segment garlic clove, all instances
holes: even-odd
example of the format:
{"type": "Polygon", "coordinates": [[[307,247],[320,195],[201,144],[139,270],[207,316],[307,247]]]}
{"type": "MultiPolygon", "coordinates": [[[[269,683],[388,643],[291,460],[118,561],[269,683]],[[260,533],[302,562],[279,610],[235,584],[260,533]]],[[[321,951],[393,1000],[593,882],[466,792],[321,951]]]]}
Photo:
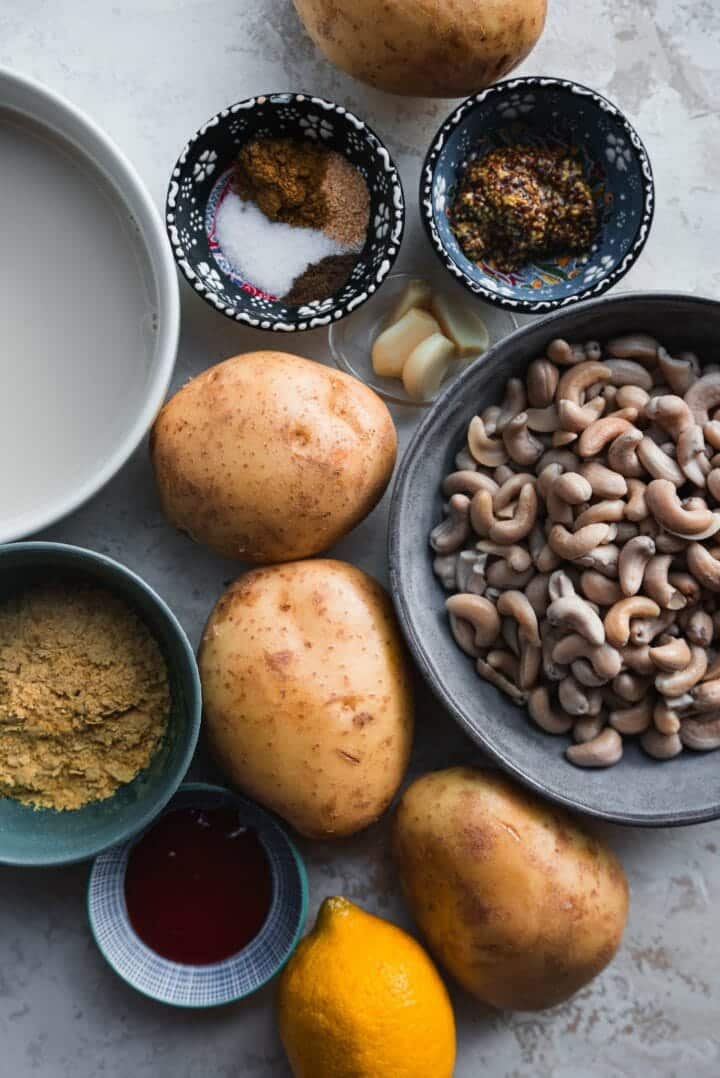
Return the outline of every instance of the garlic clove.
{"type": "Polygon", "coordinates": [[[432,312],[439,323],[443,333],[452,340],[458,353],[462,357],[482,354],[489,346],[489,334],[484,322],[466,305],[451,298],[444,294],[434,294],[432,302],[432,312]]]}
{"type": "Polygon", "coordinates": [[[403,387],[413,400],[422,401],[431,398],[443,381],[456,354],[453,342],[437,331],[417,345],[409,357],[402,370],[403,387]]]}
{"type": "Polygon", "coordinates": [[[385,323],[387,329],[400,320],[412,308],[430,310],[433,297],[431,288],[428,282],[420,278],[412,278],[405,286],[396,303],[389,313],[385,323]]]}
{"type": "Polygon", "coordinates": [[[427,337],[441,332],[439,324],[428,312],[412,307],[397,321],[379,334],[372,347],[371,359],[375,373],[381,376],[394,377],[401,377],[403,368],[413,350],[427,337]]]}

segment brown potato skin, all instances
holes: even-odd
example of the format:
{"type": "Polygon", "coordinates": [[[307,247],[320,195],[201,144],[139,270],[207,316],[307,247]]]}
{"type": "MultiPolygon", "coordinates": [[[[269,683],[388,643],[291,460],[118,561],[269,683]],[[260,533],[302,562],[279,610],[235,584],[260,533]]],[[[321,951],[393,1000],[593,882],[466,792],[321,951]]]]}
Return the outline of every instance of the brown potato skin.
{"type": "Polygon", "coordinates": [[[496,770],[460,767],[423,775],[404,792],[393,822],[393,853],[410,909],[435,954],[466,990],[499,1009],[540,1010],[564,1001],[602,971],[617,951],[627,919],[628,887],[622,867],[607,845],[585,833],[565,812],[540,800],[496,770]]]}
{"type": "Polygon", "coordinates": [[[296,9],[310,37],[331,63],[358,79],[385,91],[408,96],[463,97],[478,91],[503,77],[527,57],[543,31],[548,0],[294,0],[296,9]]]}
{"type": "Polygon", "coordinates": [[[276,812],[307,837],[330,838],[350,835],[374,822],[386,810],[405,773],[412,741],[413,715],[409,670],[390,601],[378,583],[359,569],[339,561],[322,559],[252,570],[235,581],[218,601],[205,628],[199,654],[206,730],[211,746],[229,778],[248,795],[276,812]]]}
{"type": "Polygon", "coordinates": [[[383,495],[394,468],[397,444],[394,423],[382,399],[358,380],[309,360],[281,352],[261,351],[229,358],[192,379],[171,398],[158,415],[151,434],[150,448],[162,509],[170,523],[222,556],[257,563],[288,561],[322,552],[342,537],[371,511],[383,495]]]}

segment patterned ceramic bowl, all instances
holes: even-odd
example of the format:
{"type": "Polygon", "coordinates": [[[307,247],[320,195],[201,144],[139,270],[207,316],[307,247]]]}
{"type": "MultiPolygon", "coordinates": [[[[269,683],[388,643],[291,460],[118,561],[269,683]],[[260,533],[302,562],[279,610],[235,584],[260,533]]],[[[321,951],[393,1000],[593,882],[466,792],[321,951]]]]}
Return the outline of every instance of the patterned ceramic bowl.
{"type": "Polygon", "coordinates": [[[229,106],[211,119],[190,139],[173,169],[166,202],[166,223],[175,258],[186,279],[205,300],[228,317],[260,329],[280,331],[306,330],[326,325],[355,309],[372,295],[389,272],[399,250],[404,226],[404,200],[400,177],[386,148],[368,125],[342,106],[304,93],[278,93],[258,96],[229,106]],[[243,143],[257,136],[302,138],[340,153],[364,176],[370,192],[370,222],[366,241],[347,283],[335,296],[293,307],[262,291],[236,273],[222,253],[215,237],[215,212],[229,187],[231,168],[243,143]]]}
{"type": "Polygon", "coordinates": [[[433,139],[421,173],[420,194],[421,215],[432,246],[448,270],[476,294],[502,307],[525,313],[546,312],[604,292],[624,276],[640,254],[650,231],[654,208],[654,187],[650,161],[641,139],[616,106],[583,85],[558,79],[532,77],[503,81],[467,99],[442,126],[433,139]],[[502,273],[490,265],[473,263],[464,255],[450,227],[447,215],[457,181],[468,161],[500,146],[520,144],[540,146],[570,145],[579,149],[595,203],[600,228],[588,255],[551,258],[537,263],[528,263],[512,273],[502,273]]]}
{"type": "Polygon", "coordinates": [[[257,990],[282,969],[297,946],[307,913],[307,880],[303,863],[293,843],[275,818],[254,803],[224,787],[190,782],[182,786],[165,811],[187,808],[211,809],[229,804],[237,809],[244,822],[256,832],[268,858],[273,884],[271,906],[262,928],[250,943],[230,958],[208,965],[190,965],[164,959],[148,947],[136,934],[129,920],[125,897],[125,871],[134,840],[104,852],[94,863],[88,886],[88,913],[91,929],[100,951],[117,974],[139,992],[160,1002],[180,1007],[205,1008],[237,1001],[257,990]]]}

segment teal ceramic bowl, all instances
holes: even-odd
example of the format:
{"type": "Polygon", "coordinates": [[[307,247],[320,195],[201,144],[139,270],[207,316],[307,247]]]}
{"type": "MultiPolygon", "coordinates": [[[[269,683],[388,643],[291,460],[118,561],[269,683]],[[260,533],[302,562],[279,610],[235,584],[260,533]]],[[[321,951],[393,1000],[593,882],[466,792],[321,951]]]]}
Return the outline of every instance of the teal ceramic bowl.
{"type": "Polygon", "coordinates": [[[82,577],[110,590],[131,606],[157,639],[168,667],[172,701],[167,733],[146,770],[107,799],[70,811],[37,810],[8,798],[0,798],[0,863],[9,865],[50,866],[83,861],[143,830],[162,809],[180,785],[192,758],[198,738],[201,718],[201,689],[194,653],[180,624],[164,601],[137,575],[112,559],[91,551],[67,545],[41,542],[28,542],[0,546],[0,600],[18,592],[49,573],[82,577]]]}
{"type": "Polygon", "coordinates": [[[241,823],[254,830],[267,856],[272,882],[272,896],[269,910],[260,931],[245,947],[222,961],[201,965],[187,964],[163,958],[144,943],[135,932],[129,918],[125,896],[125,873],[134,842],[129,841],[102,853],[94,863],[88,886],[88,915],[91,929],[99,949],[113,970],[131,987],[156,1001],[183,1008],[206,1008],[235,1002],[258,990],[283,968],[298,944],[307,914],[308,891],[306,874],[302,859],[285,829],[275,817],[250,800],[224,787],[200,783],[189,783],[182,786],[170,803],[167,811],[190,808],[206,810],[228,805],[236,809],[241,823]]]}

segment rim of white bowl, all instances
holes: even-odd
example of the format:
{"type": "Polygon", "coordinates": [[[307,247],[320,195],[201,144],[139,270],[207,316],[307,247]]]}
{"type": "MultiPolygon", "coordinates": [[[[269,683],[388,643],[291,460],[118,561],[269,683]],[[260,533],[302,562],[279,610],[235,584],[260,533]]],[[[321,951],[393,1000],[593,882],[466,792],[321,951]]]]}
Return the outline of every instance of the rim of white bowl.
{"type": "Polygon", "coordinates": [[[113,188],[135,222],[151,268],[157,293],[158,327],[143,405],[113,451],[83,483],[39,508],[15,519],[7,530],[0,524],[0,542],[6,543],[31,535],[57,522],[79,508],[96,494],[118,473],[145,436],[166,396],[176,361],[180,327],[180,308],[179,289],[175,264],[159,211],[134,166],[110,137],[84,112],[62,96],[36,80],[0,65],[0,107],[25,115],[54,131],[91,162],[113,188]]]}

